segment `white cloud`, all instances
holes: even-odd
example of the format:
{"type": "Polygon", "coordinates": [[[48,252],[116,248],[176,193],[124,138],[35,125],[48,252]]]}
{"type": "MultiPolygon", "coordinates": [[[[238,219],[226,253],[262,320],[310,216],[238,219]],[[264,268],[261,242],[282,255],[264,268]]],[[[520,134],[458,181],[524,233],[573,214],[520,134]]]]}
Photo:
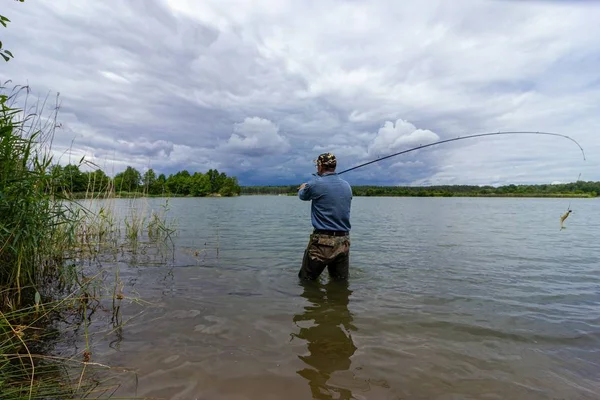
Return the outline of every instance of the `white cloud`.
{"type": "Polygon", "coordinates": [[[261,156],[275,154],[285,154],[291,147],[287,139],[279,134],[279,128],[270,120],[258,117],[252,117],[246,118],[243,122],[234,124],[234,132],[223,147],[223,149],[236,153],[249,156],[261,156]]]}
{"type": "Polygon", "coordinates": [[[386,121],[383,127],[379,129],[377,135],[369,147],[369,155],[379,157],[395,152],[401,149],[406,149],[435,142],[439,140],[439,136],[435,133],[429,130],[418,129],[410,122],[399,119],[394,123],[391,121],[386,121]]]}

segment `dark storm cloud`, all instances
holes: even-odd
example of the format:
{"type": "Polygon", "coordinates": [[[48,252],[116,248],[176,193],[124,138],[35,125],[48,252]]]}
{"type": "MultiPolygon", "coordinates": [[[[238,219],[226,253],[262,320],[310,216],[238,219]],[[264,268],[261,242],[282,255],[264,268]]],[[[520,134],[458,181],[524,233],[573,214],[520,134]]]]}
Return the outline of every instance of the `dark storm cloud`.
{"type": "Polygon", "coordinates": [[[86,156],[116,172],[128,165],[168,173],[183,169],[204,171],[212,167],[238,176],[243,184],[298,183],[314,172],[313,158],[325,150],[337,154],[341,170],[396,151],[447,137],[504,129],[567,130],[591,153],[584,170],[566,143],[529,138],[443,145],[374,164],[344,176],[353,183],[388,184],[469,183],[570,180],[582,169],[586,179],[599,179],[600,165],[592,150],[600,150],[597,129],[600,124],[594,105],[600,102],[598,65],[600,28],[594,22],[600,14],[599,7],[555,5],[550,2],[437,2],[408,4],[390,1],[356,2],[263,0],[258,2],[169,0],[101,1],[60,2],[45,0],[7,3],[3,11],[12,21],[1,40],[16,56],[3,66],[0,77],[18,84],[29,84],[36,95],[61,92],[61,121],[65,127],[56,133],[55,149],[63,161],[86,156]]]}

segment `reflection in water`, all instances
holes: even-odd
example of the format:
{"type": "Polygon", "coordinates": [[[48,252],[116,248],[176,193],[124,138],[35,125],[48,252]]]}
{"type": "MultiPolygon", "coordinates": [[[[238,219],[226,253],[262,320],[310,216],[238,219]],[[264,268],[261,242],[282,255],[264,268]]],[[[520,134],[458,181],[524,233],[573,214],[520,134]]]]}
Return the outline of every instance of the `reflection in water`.
{"type": "Polygon", "coordinates": [[[301,327],[299,332],[293,336],[307,341],[310,354],[306,356],[298,356],[308,367],[296,372],[308,381],[314,399],[349,399],[353,398],[350,390],[333,386],[327,383],[334,371],[344,371],[349,369],[351,363],[350,358],[354,353],[356,349],[349,332],[358,330],[352,323],[353,317],[348,309],[349,297],[352,292],[348,287],[348,281],[332,281],[323,285],[316,281],[301,282],[304,289],[302,296],[311,303],[304,307],[304,312],[294,316],[294,322],[312,321],[313,325],[309,327],[301,327]]]}

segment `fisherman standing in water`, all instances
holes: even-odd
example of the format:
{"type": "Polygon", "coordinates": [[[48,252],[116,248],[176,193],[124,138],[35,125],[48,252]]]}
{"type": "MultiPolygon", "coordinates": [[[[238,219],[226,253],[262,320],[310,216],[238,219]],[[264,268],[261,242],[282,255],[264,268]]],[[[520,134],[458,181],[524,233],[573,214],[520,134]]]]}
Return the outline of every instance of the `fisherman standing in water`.
{"type": "Polygon", "coordinates": [[[303,201],[311,201],[311,220],[314,230],[310,237],[308,245],[305,250],[301,268],[299,272],[299,278],[309,280],[316,280],[327,266],[331,278],[337,280],[347,280],[349,271],[350,233],[350,215],[352,196],[352,190],[350,184],[339,177],[335,171],[337,163],[335,156],[330,153],[323,153],[315,160],[317,167],[317,173],[313,179],[299,187],[298,196],[303,201]]]}

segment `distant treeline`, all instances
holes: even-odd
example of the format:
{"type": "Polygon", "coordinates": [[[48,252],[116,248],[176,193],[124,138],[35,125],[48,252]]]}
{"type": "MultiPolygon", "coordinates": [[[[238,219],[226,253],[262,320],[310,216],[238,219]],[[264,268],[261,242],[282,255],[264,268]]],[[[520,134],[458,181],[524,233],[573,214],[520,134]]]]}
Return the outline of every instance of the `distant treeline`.
{"type": "MultiPolygon", "coordinates": [[[[210,169],[205,173],[197,172],[191,173],[185,170],[167,176],[162,173],[157,175],[152,168],[142,174],[130,165],[110,179],[100,168],[90,173],[81,171],[78,165],[70,164],[66,166],[54,165],[51,170],[53,189],[73,194],[92,193],[110,194],[125,196],[137,195],[158,196],[195,196],[199,197],[215,195],[225,196],[248,195],[296,195],[298,185],[272,186],[240,186],[236,177],[229,177],[216,169],[210,169]]],[[[356,185],[352,187],[354,196],[395,196],[440,197],[465,196],[474,197],[597,197],[600,192],[600,182],[588,181],[578,181],[562,184],[516,185],[512,184],[498,187],[470,185],[402,186],[356,185]]]]}
{"type": "Polygon", "coordinates": [[[215,169],[209,169],[206,173],[196,172],[192,174],[188,171],[184,170],[168,176],[162,173],[158,175],[152,168],[142,174],[136,169],[130,166],[123,171],[116,174],[113,179],[108,176],[100,169],[90,172],[82,172],[78,165],[70,164],[66,166],[54,165],[51,170],[53,180],[54,189],[74,194],[93,193],[124,195],[138,194],[153,196],[208,196],[212,195],[229,196],[239,195],[241,190],[236,177],[229,177],[224,173],[220,173],[215,169]]]}
{"type": "Polygon", "coordinates": [[[288,186],[241,186],[241,195],[264,195],[266,194],[271,195],[281,195],[296,194],[299,185],[292,185],[288,186]]]}
{"type": "MultiPolygon", "coordinates": [[[[517,185],[512,184],[498,187],[469,185],[446,185],[419,187],[409,186],[382,186],[358,185],[352,187],[354,196],[404,196],[427,197],[450,197],[454,196],[475,197],[597,197],[600,192],[600,182],[584,181],[578,181],[573,183],[559,184],[517,185]]],[[[241,188],[241,194],[248,195],[268,194],[273,195],[295,195],[297,191],[297,184],[288,186],[247,186],[241,188]]]]}

